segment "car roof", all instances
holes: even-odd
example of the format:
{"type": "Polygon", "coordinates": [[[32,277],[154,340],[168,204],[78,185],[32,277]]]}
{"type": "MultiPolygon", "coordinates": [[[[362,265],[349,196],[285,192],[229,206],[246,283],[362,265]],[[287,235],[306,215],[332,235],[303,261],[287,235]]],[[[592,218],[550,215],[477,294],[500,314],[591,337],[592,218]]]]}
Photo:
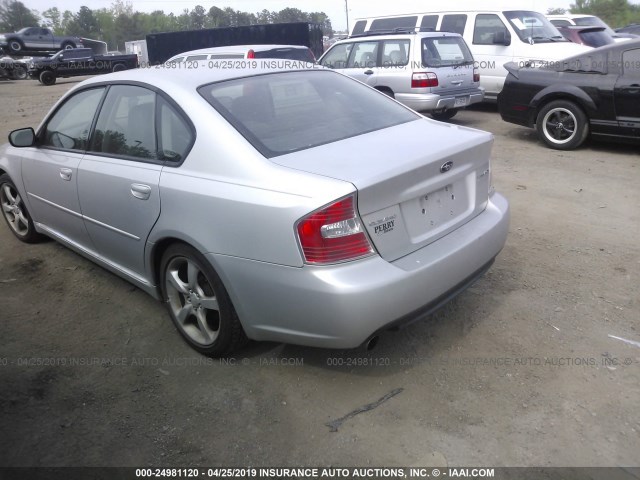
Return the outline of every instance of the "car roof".
{"type": "Polygon", "coordinates": [[[292,60],[282,61],[283,65],[274,65],[270,62],[265,63],[261,60],[255,60],[256,64],[255,68],[211,68],[208,61],[194,62],[194,68],[165,68],[164,64],[145,68],[131,69],[90,78],[78,84],[73,90],[95,84],[140,82],[154,86],[168,93],[183,90],[193,91],[202,85],[227,80],[273,73],[297,71],[324,70],[332,71],[307,62],[292,60]]]}
{"type": "Polygon", "coordinates": [[[367,31],[361,34],[353,35],[346,39],[335,42],[334,44],[346,43],[371,37],[376,37],[376,39],[397,39],[401,37],[419,38],[432,37],[438,38],[441,37],[462,37],[458,33],[442,31],[402,31],[397,29],[401,31],[392,32],[388,30],[378,32],[374,31],[367,31]]]}
{"type": "Polygon", "coordinates": [[[216,47],[211,47],[187,51],[174,55],[170,58],[175,58],[188,55],[205,54],[234,53],[246,53],[248,50],[261,51],[286,48],[297,49],[306,49],[309,47],[298,45],[266,44],[260,44],[258,45],[236,45],[216,47]]]}

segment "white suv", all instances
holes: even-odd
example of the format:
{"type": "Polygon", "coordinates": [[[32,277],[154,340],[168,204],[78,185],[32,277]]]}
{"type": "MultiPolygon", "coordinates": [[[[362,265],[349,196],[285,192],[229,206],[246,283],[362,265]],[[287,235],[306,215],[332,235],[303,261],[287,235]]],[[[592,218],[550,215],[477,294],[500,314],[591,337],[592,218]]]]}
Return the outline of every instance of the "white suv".
{"type": "Polygon", "coordinates": [[[444,32],[421,32],[396,29],[393,33],[373,32],[352,37],[334,44],[317,62],[323,66],[335,69],[387,94],[416,111],[429,111],[434,119],[443,120],[452,118],[459,109],[483,101],[484,91],[480,86],[480,76],[474,65],[474,59],[465,41],[459,34],[444,32]]]}

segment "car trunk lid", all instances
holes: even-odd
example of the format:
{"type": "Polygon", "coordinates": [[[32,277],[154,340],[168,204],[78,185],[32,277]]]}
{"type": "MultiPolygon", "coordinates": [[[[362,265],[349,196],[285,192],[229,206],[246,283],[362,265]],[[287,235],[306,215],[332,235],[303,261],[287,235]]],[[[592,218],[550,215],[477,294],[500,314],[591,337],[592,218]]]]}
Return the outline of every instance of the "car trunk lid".
{"type": "Polygon", "coordinates": [[[388,261],[396,260],[446,235],[484,210],[487,204],[489,187],[489,159],[493,136],[488,133],[464,127],[437,122],[424,118],[416,121],[270,159],[276,164],[353,183],[358,192],[358,210],[367,231],[379,254],[388,261]]]}

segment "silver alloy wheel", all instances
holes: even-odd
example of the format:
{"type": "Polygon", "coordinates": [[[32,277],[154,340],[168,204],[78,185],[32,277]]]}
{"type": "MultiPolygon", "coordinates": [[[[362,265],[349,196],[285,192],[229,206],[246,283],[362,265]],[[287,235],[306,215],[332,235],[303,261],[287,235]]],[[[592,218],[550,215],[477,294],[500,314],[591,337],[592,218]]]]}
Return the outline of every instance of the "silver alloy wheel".
{"type": "Polygon", "coordinates": [[[578,121],[574,113],[569,109],[561,107],[556,107],[547,112],[543,119],[543,133],[550,142],[560,145],[568,143],[574,138],[577,133],[577,129],[578,121]]]}
{"type": "Polygon", "coordinates": [[[212,345],[218,337],[220,332],[220,318],[219,305],[212,285],[194,261],[189,258],[180,256],[172,259],[166,268],[165,281],[168,303],[180,329],[193,341],[202,346],[212,345]]]}
{"type": "Polygon", "coordinates": [[[8,184],[4,184],[0,193],[0,202],[3,214],[5,217],[9,225],[18,236],[26,236],[29,231],[29,222],[22,209],[22,201],[18,192],[8,184]]]}
{"type": "Polygon", "coordinates": [[[22,45],[19,41],[15,40],[11,40],[9,44],[9,49],[14,52],[18,52],[22,49],[22,45]]]}

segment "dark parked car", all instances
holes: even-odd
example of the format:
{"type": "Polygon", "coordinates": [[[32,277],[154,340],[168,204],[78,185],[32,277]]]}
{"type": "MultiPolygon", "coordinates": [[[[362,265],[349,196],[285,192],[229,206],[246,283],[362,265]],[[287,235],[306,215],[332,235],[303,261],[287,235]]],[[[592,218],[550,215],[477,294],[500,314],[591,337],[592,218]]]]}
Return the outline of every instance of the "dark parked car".
{"type": "Polygon", "coordinates": [[[620,33],[637,35],[640,36],[640,24],[631,24],[625,27],[616,29],[616,33],[620,33]]]}
{"type": "Polygon", "coordinates": [[[23,61],[18,61],[13,59],[9,57],[0,58],[0,78],[17,79],[23,79],[27,78],[27,64],[23,61]]]}
{"type": "Polygon", "coordinates": [[[582,144],[589,134],[599,138],[618,141],[631,139],[640,140],[640,40],[629,40],[594,49],[586,53],[537,68],[520,68],[513,62],[504,65],[509,72],[503,89],[498,98],[498,107],[503,120],[520,125],[536,128],[541,139],[549,147],[561,150],[573,149],[582,144]]]}
{"type": "Polygon", "coordinates": [[[70,77],[114,72],[138,67],[138,58],[136,54],[110,55],[97,55],[89,48],[77,48],[68,50],[61,50],[52,57],[35,61],[29,64],[28,72],[30,77],[37,80],[46,85],[54,85],[57,77],[70,77]]]}
{"type": "Polygon", "coordinates": [[[596,48],[610,44],[615,43],[615,39],[610,35],[604,27],[582,26],[561,26],[557,28],[563,36],[566,39],[575,43],[582,44],[596,48]]]}

